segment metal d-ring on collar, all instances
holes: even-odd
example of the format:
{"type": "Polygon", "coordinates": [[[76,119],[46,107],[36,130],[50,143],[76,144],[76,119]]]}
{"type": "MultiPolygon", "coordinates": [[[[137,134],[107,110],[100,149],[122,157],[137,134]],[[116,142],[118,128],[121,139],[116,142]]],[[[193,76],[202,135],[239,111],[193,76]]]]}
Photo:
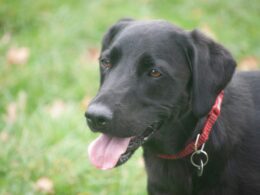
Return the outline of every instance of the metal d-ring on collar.
{"type": "Polygon", "coordinates": [[[197,173],[199,177],[202,176],[204,167],[208,162],[208,155],[206,151],[204,151],[205,142],[202,146],[201,149],[198,149],[198,142],[200,135],[201,134],[198,134],[196,140],[195,144],[194,145],[194,151],[191,156],[190,159],[192,165],[197,168],[197,173]],[[197,156],[196,158],[199,159],[199,162],[197,162],[195,161],[195,156],[197,156]]]}

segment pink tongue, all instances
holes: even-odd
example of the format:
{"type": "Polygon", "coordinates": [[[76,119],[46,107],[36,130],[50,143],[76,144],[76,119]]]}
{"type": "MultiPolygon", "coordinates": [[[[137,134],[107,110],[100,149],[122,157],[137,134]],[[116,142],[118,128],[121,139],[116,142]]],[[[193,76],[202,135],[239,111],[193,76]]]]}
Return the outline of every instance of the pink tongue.
{"type": "Polygon", "coordinates": [[[112,137],[108,135],[102,134],[102,135],[92,142],[90,144],[88,148],[88,153],[91,163],[98,168],[104,170],[110,169],[114,167],[117,163],[120,157],[126,150],[129,144],[131,138],[122,138],[112,137]]]}

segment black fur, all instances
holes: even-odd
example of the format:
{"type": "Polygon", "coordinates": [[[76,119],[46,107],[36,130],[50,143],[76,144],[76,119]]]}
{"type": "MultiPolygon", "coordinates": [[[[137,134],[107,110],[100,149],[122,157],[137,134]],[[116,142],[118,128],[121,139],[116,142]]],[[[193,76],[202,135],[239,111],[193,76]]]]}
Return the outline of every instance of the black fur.
{"type": "Polygon", "coordinates": [[[125,19],[112,26],[104,37],[100,59],[108,59],[112,66],[108,69],[101,66],[101,86],[98,94],[90,104],[101,103],[112,109],[113,115],[112,121],[107,128],[101,131],[115,136],[124,137],[140,135],[148,126],[157,121],[162,121],[163,125],[152,138],[143,147],[145,163],[148,176],[148,191],[150,195],[256,195],[260,193],[260,72],[238,72],[233,75],[236,63],[229,52],[222,46],[204,35],[197,30],[191,31],[185,31],[165,21],[136,21],[125,19]],[[188,140],[195,139],[197,132],[196,126],[204,119],[214,103],[216,97],[223,88],[225,93],[221,114],[214,127],[205,148],[209,156],[209,162],[206,166],[202,177],[198,177],[195,168],[190,164],[189,156],[179,160],[167,160],[158,158],[158,154],[174,154],[184,148],[188,140]],[[148,75],[152,67],[161,72],[162,76],[157,78],[148,75]]]}

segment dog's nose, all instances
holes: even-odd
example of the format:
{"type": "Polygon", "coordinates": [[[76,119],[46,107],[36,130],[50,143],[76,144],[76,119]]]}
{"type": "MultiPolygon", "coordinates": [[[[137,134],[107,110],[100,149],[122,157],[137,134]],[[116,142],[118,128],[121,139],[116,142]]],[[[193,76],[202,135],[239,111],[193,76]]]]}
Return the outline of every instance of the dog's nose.
{"type": "Polygon", "coordinates": [[[85,115],[88,125],[93,131],[103,131],[107,129],[112,119],[112,114],[111,110],[107,107],[103,105],[99,104],[92,104],[94,105],[90,105],[85,115]]]}

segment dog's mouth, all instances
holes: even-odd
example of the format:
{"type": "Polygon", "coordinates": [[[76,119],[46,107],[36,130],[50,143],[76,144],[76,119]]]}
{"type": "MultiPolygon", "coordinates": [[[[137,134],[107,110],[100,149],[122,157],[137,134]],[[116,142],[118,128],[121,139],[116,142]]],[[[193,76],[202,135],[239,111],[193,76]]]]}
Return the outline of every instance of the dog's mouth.
{"type": "Polygon", "coordinates": [[[146,128],[146,129],[141,135],[125,138],[114,137],[109,135],[103,134],[102,134],[95,140],[89,145],[88,150],[89,159],[93,165],[100,169],[105,170],[113,168],[125,163],[126,161],[130,159],[130,158],[136,150],[151,138],[155,132],[159,129],[160,123],[157,122],[150,126],[146,128]]]}

